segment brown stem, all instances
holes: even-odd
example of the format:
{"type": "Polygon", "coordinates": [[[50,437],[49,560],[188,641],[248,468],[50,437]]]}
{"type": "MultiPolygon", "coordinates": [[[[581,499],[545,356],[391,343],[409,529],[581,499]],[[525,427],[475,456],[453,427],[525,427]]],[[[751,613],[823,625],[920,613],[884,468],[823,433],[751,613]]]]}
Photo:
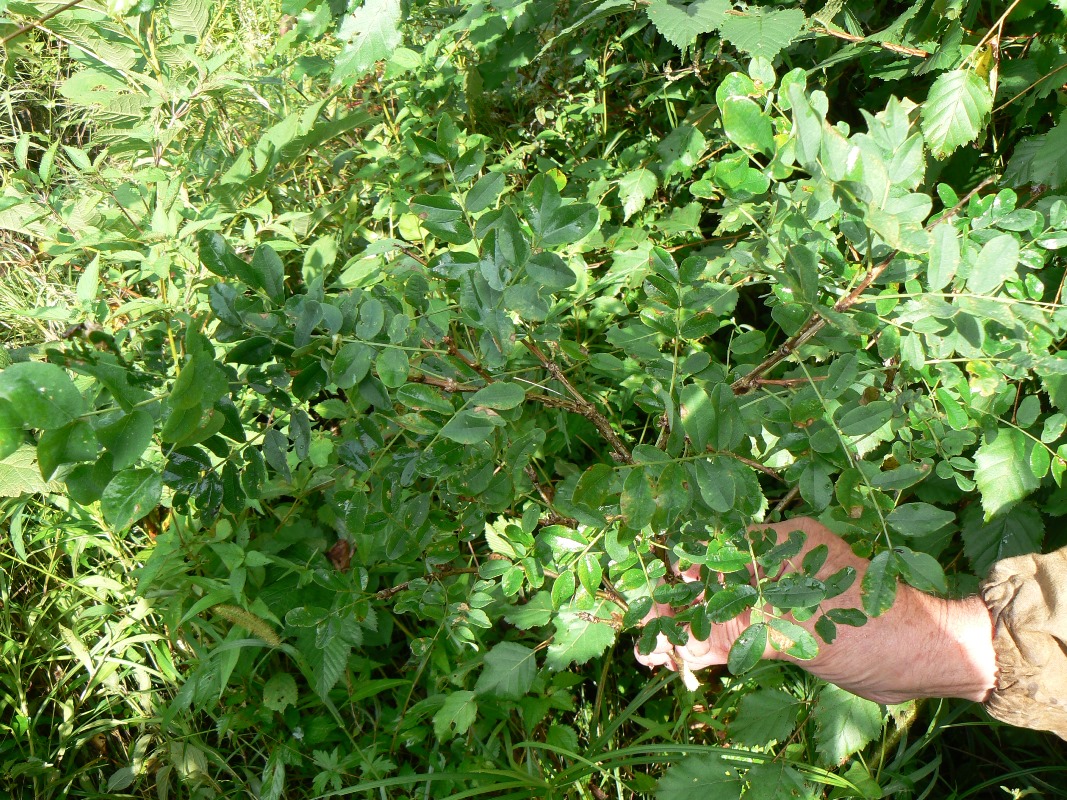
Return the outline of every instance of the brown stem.
{"type": "Polygon", "coordinates": [[[479,364],[473,361],[458,349],[452,336],[445,336],[442,341],[447,346],[449,354],[455,357],[464,363],[464,364],[490,383],[493,379],[479,364]]]}
{"type": "MultiPolygon", "coordinates": [[[[965,195],[964,197],[945,213],[940,216],[937,221],[938,223],[948,220],[957,214],[970,200],[975,195],[987,186],[994,182],[998,176],[990,176],[982,181],[965,195]]],[[[929,229],[934,226],[926,226],[929,229]]]]}
{"type": "Polygon", "coordinates": [[[446,577],[463,574],[477,574],[480,568],[474,567],[467,567],[459,568],[443,567],[433,571],[428,575],[420,576],[379,591],[374,595],[376,599],[388,599],[397,594],[409,588],[411,584],[417,580],[440,580],[446,577]]]}
{"type": "Polygon", "coordinates": [[[420,383],[437,387],[442,389],[450,393],[463,392],[477,392],[481,387],[458,383],[454,378],[440,378],[435,376],[425,375],[410,375],[408,381],[415,383],[420,383]]]}
{"type": "Polygon", "coordinates": [[[873,41],[865,37],[849,34],[843,31],[839,31],[828,28],[812,28],[811,32],[827,35],[854,43],[870,44],[897,53],[924,58],[928,58],[931,54],[924,50],[881,41],[873,41]]]}
{"type": "Polygon", "coordinates": [[[14,39],[34,28],[39,26],[61,13],[78,5],[83,0],[71,0],[40,17],[20,27],[0,40],[0,45],[5,45],[14,39]]]}
{"type": "MultiPolygon", "coordinates": [[[[525,339],[521,342],[538,360],[546,371],[564,387],[574,400],[573,411],[587,418],[597,429],[605,440],[611,445],[614,458],[618,461],[629,464],[634,462],[627,446],[615,432],[606,417],[569,382],[559,365],[552,361],[530,339],[525,339]]],[[[563,407],[559,402],[549,403],[563,407]]]]}

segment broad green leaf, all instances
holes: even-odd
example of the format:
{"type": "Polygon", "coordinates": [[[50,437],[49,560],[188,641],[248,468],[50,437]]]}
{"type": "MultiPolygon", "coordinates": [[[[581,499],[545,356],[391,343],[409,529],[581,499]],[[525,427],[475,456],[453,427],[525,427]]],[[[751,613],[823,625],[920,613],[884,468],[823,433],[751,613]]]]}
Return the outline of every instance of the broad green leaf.
{"type": "Polygon", "coordinates": [[[888,550],[875,555],[868,566],[861,583],[863,610],[871,617],[879,616],[891,607],[895,598],[897,589],[896,566],[891,554],[888,550]]]}
{"type": "Polygon", "coordinates": [[[652,0],[647,7],[646,12],[658,32],[683,52],[699,35],[708,33],[716,29],[722,22],[731,6],[727,0],[696,0],[690,3],[676,2],[669,0],[652,0]]]}
{"type": "Polygon", "coordinates": [[[0,399],[0,459],[4,459],[18,450],[24,440],[24,434],[21,415],[16,412],[9,403],[0,399]]]}
{"type": "Polygon", "coordinates": [[[890,526],[900,533],[907,536],[919,536],[932,533],[953,522],[956,516],[953,512],[937,508],[927,503],[914,502],[898,506],[887,516],[887,521],[890,526]]]}
{"type": "Polygon", "coordinates": [[[515,699],[520,698],[530,690],[536,676],[536,662],[535,651],[518,643],[502,641],[493,646],[485,655],[485,665],[478,679],[475,689],[475,694],[515,699]]]}
{"type": "Polygon", "coordinates": [[[993,437],[984,436],[982,445],[976,450],[974,479],[978,487],[987,520],[1004,511],[1039,487],[1040,483],[1029,467],[1030,450],[1034,444],[1024,433],[1014,428],[1000,428],[993,437]]]}
{"type": "Polygon", "coordinates": [[[975,574],[985,576],[994,563],[1007,557],[1039,552],[1045,535],[1045,526],[1042,516],[1030,502],[1021,502],[1009,510],[990,519],[985,519],[975,506],[970,506],[963,514],[961,534],[965,553],[975,574]]]}
{"type": "Polygon", "coordinates": [[[770,629],[769,639],[774,649],[802,660],[812,660],[818,653],[818,643],[814,636],[804,628],[786,619],[773,617],[768,619],[767,623],[770,629]]]}
{"type": "Polygon", "coordinates": [[[481,177],[467,193],[464,199],[464,207],[468,213],[475,214],[488,208],[495,203],[505,187],[506,181],[503,172],[489,172],[481,177]]]}
{"type": "Polygon", "coordinates": [[[901,576],[907,583],[923,592],[934,593],[946,593],[948,588],[943,569],[937,560],[932,556],[926,553],[916,552],[904,547],[896,547],[895,552],[899,566],[901,576]]]}
{"type": "Polygon", "coordinates": [[[282,712],[289,706],[296,706],[298,699],[298,692],[295,678],[288,672],[275,672],[266,682],[263,687],[263,703],[265,707],[273,711],[282,712]]]}
{"type": "Polygon", "coordinates": [[[616,635],[611,625],[604,622],[594,621],[577,611],[565,608],[558,613],[554,621],[555,627],[555,635],[547,651],[545,663],[548,668],[555,671],[561,670],[575,664],[580,665],[601,654],[614,643],[616,635]]]}
{"type": "Polygon", "coordinates": [[[555,253],[548,251],[542,251],[533,255],[527,262],[525,267],[527,275],[542,286],[554,291],[565,289],[575,284],[576,278],[574,271],[555,253]]]}
{"type": "Polygon", "coordinates": [[[929,255],[927,277],[927,284],[929,289],[935,292],[940,291],[951,284],[960,263],[960,245],[957,232],[951,223],[945,222],[935,226],[932,231],[932,245],[929,255]]]}
{"type": "Polygon", "coordinates": [[[799,771],[788,763],[776,760],[762,763],[757,763],[750,767],[746,775],[748,786],[744,796],[745,800],[805,800],[814,796],[810,788],[805,783],[799,771]]]}
{"type": "Polygon", "coordinates": [[[352,10],[342,19],[336,38],[345,43],[336,60],[331,80],[334,85],[352,85],[373,68],[377,62],[388,58],[401,43],[402,37],[400,30],[401,16],[401,0],[366,0],[361,6],[352,10]]]}
{"type": "Polygon", "coordinates": [[[6,401],[12,416],[17,415],[24,426],[44,430],[62,427],[86,412],[86,404],[67,373],[57,365],[38,362],[19,362],[11,365],[0,371],[0,401],[6,401]]]}
{"type": "Polygon", "coordinates": [[[112,455],[114,469],[121,470],[134,465],[151,442],[154,429],[154,421],[151,415],[143,409],[135,409],[114,422],[100,428],[95,433],[100,442],[112,455]]]}
{"type": "Polygon", "coordinates": [[[936,158],[944,158],[960,146],[975,140],[987,123],[993,100],[987,81],[970,69],[959,69],[941,74],[934,82],[920,113],[921,126],[928,148],[936,158]]]}
{"type": "Polygon", "coordinates": [[[98,454],[99,446],[96,435],[86,420],[76,420],[68,425],[43,432],[38,440],[37,455],[42,476],[47,482],[54,474],[60,465],[95,460],[98,454]]]}
{"type": "Polygon", "coordinates": [[[441,413],[450,414],[454,412],[453,404],[439,389],[425,384],[409,383],[399,388],[396,393],[396,400],[411,409],[435,411],[441,413]]]}
{"type": "Polygon", "coordinates": [[[656,793],[656,800],[739,800],[744,787],[744,782],[738,773],[738,764],[725,758],[721,753],[714,752],[690,756],[669,768],[659,782],[656,793]]]}
{"type": "Polygon", "coordinates": [[[626,523],[629,527],[640,530],[650,523],[656,508],[654,495],[648,475],[643,468],[634,468],[629,474],[624,483],[620,501],[620,509],[626,523]]]}
{"type": "Polygon", "coordinates": [[[42,479],[41,472],[36,459],[36,448],[31,445],[22,445],[17,450],[0,460],[0,497],[17,497],[23,494],[40,494],[63,491],[63,485],[57,481],[47,482],[42,479]]]}
{"type": "Polygon", "coordinates": [[[735,718],[729,729],[730,739],[739,744],[749,746],[764,746],[774,741],[785,741],[792,733],[803,705],[797,698],[780,689],[760,689],[744,696],[738,704],[735,718]]]}
{"type": "Polygon", "coordinates": [[[828,766],[839,766],[851,755],[859,751],[881,733],[882,725],[881,711],[878,705],[831,684],[825,684],[820,691],[813,714],[816,724],[816,749],[822,763],[828,766]]]}
{"type": "Polygon", "coordinates": [[[891,403],[881,400],[877,400],[864,405],[854,407],[843,414],[836,420],[840,431],[843,435],[851,437],[863,437],[875,432],[891,419],[893,411],[893,407],[891,403]]]}
{"type": "Polygon", "coordinates": [[[769,10],[756,6],[748,6],[742,14],[726,15],[720,27],[720,33],[725,40],[738,49],[753,56],[759,56],[772,60],[801,33],[805,20],[804,13],[798,9],[769,10]]]}
{"type": "Polygon", "coordinates": [[[483,441],[488,438],[497,426],[495,420],[499,420],[499,417],[491,416],[487,413],[466,409],[458,412],[441,430],[441,435],[453,441],[463,444],[475,444],[483,441]]]}
{"type": "Polygon", "coordinates": [[[775,148],[772,124],[769,116],[751,99],[744,97],[730,97],[725,100],[721,108],[723,126],[727,137],[735,144],[745,150],[757,151],[766,155],[773,155],[775,148]]]}
{"type": "Polygon", "coordinates": [[[496,381],[474,393],[470,400],[471,406],[480,406],[497,410],[505,410],[517,407],[525,400],[525,391],[522,386],[516,383],[501,381],[496,381]]]}
{"type": "Polygon", "coordinates": [[[619,180],[618,191],[623,210],[623,222],[628,221],[634,214],[643,209],[647,201],[654,196],[658,183],[655,173],[646,168],[640,168],[624,174],[619,180]]]}
{"type": "Polygon", "coordinates": [[[321,698],[325,700],[345,671],[352,648],[351,644],[342,635],[331,635],[321,641],[309,642],[312,646],[306,648],[305,654],[311,674],[307,676],[313,690],[321,698]]]}
{"type": "Polygon", "coordinates": [[[274,302],[281,303],[284,298],[284,282],[285,276],[283,263],[275,250],[269,244],[261,244],[255,249],[250,265],[250,285],[263,290],[274,302]]]}
{"type": "Polygon", "coordinates": [[[768,626],[764,623],[757,623],[749,626],[739,635],[730,648],[728,656],[728,669],[735,675],[739,676],[753,668],[762,659],[768,643],[768,626]]]}
{"type": "MultiPolygon", "coordinates": [[[[370,368],[374,361],[374,349],[361,342],[349,342],[340,347],[330,366],[330,379],[341,389],[348,390],[362,381],[369,372],[370,368]]],[[[383,311],[382,322],[378,324],[379,331],[384,320],[383,311]]],[[[368,306],[364,304],[361,315],[368,306]]]]}
{"type": "Polygon", "coordinates": [[[118,531],[124,531],[155,508],[160,502],[162,490],[161,476],[151,469],[129,469],[120,472],[112,479],[104,490],[101,500],[101,508],[105,520],[118,531]]]}
{"type": "Polygon", "coordinates": [[[375,362],[375,368],[379,377],[384,385],[389,388],[396,388],[404,385],[407,380],[409,372],[409,362],[407,352],[401,349],[393,347],[388,347],[381,350],[375,362]]]}
{"type": "Polygon", "coordinates": [[[988,241],[981,249],[967,279],[967,288],[977,294],[989,294],[999,287],[1003,282],[1015,277],[1020,253],[1019,244],[1015,237],[1009,234],[1003,234],[988,241]]]}

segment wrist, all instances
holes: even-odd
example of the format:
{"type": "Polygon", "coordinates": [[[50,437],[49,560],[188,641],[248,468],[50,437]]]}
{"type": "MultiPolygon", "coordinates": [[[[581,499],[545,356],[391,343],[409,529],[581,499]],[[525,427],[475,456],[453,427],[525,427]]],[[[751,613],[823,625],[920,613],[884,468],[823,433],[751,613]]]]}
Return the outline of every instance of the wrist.
{"type": "Polygon", "coordinates": [[[945,600],[917,593],[936,623],[933,640],[928,648],[920,646],[916,661],[918,672],[915,676],[916,690],[915,696],[936,697],[952,697],[981,702],[986,701],[996,686],[996,660],[993,645],[993,626],[989,612],[981,598],[974,596],[959,600],[945,600]]]}

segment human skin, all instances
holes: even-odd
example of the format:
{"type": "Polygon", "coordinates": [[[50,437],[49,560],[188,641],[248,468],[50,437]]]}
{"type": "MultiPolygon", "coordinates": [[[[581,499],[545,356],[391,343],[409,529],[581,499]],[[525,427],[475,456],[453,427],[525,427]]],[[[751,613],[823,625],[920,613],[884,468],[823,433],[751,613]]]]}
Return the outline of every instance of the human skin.
{"type": "MultiPolygon", "coordinates": [[[[839,624],[833,645],[819,641],[819,652],[815,659],[804,661],[777,651],[769,643],[763,658],[789,660],[821,678],[855,694],[880,703],[891,704],[922,697],[952,697],[984,702],[995,687],[996,670],[991,617],[980,597],[946,601],[900,583],[892,608],[858,628],[839,624]]],[[[833,608],[862,608],[860,587],[869,562],[855,554],[847,543],[813,518],[799,518],[766,526],[756,526],[756,530],[772,529],[781,541],[797,529],[806,535],[805,545],[793,563],[798,565],[806,552],[823,543],[829,550],[828,557],[816,576],[823,580],[847,565],[857,570],[856,581],[843,593],[820,604],[822,613],[833,608]]],[[[638,661],[649,666],[664,666],[681,671],[692,689],[696,670],[726,663],[731,644],[750,622],[750,611],[726,623],[714,625],[707,641],[697,641],[693,636],[685,646],[674,647],[660,634],[656,648],[648,655],[637,654],[638,661]]],[[[670,606],[655,604],[648,618],[674,615],[670,606]]],[[[787,614],[786,618],[812,632],[818,615],[800,623],[787,614]]],[[[686,576],[696,578],[695,569],[686,576]]]]}

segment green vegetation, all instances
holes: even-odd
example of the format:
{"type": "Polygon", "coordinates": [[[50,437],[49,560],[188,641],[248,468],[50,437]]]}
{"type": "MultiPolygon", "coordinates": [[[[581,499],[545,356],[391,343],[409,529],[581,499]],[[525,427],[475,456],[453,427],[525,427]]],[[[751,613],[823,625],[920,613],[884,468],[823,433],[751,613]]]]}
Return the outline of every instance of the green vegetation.
{"type": "Polygon", "coordinates": [[[732,799],[1057,796],[1067,764],[1045,736],[998,726],[969,703],[931,702],[884,708],[757,657],[766,642],[808,659],[821,643],[782,614],[814,616],[823,640],[890,607],[898,579],[929,592],[966,593],[997,558],[1067,543],[1053,519],[1067,512],[1067,317],[1061,304],[1067,243],[1066,19],[1057,3],[935,0],[898,4],[519,0],[209,3],[205,0],[1,1],[0,252],[0,791],[19,797],[435,797],[732,799]],[[873,559],[860,609],[822,616],[818,605],[856,577],[814,580],[815,562],[775,585],[750,586],[746,565],[780,566],[797,550],[746,540],[748,523],[814,514],[873,559]],[[720,672],[692,693],[671,675],[644,673],[628,651],[663,634],[677,643],[749,608],[763,609],[720,672]],[[661,581],[674,560],[704,566],[710,585],[661,581]],[[640,627],[654,597],[687,610],[640,627]]]}

